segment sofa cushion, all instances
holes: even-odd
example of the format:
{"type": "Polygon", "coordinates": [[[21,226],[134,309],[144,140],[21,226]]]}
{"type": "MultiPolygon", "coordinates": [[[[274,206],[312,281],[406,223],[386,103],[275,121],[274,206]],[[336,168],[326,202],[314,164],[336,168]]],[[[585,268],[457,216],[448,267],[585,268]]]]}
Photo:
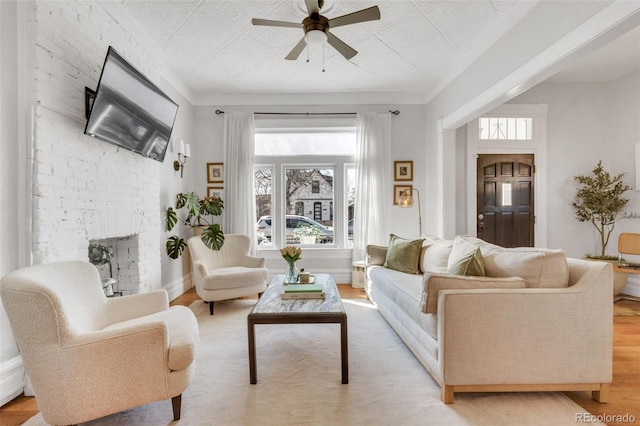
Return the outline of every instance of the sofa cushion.
{"type": "Polygon", "coordinates": [[[448,260],[453,246],[453,241],[449,240],[437,240],[425,239],[424,247],[421,254],[420,263],[420,269],[422,273],[431,272],[446,273],[447,271],[448,260]]]}
{"type": "Polygon", "coordinates": [[[419,265],[419,257],[424,239],[406,240],[391,233],[388,250],[387,250],[385,262],[383,266],[395,270],[412,274],[417,274],[419,265]]]}
{"type": "Polygon", "coordinates": [[[437,314],[438,294],[440,290],[491,289],[503,289],[526,288],[526,282],[521,278],[517,277],[499,278],[455,275],[431,273],[426,273],[424,281],[424,288],[421,300],[421,311],[428,314],[437,314]]]}
{"type": "Polygon", "coordinates": [[[368,271],[371,282],[370,295],[372,301],[377,304],[384,304],[380,311],[386,311],[388,315],[393,315],[405,331],[413,335],[413,339],[421,341],[425,348],[432,356],[437,357],[437,344],[420,338],[420,330],[424,330],[435,339],[437,339],[437,317],[433,315],[425,315],[420,309],[423,286],[423,277],[419,275],[411,275],[375,265],[368,271]]]}
{"type": "Polygon", "coordinates": [[[471,244],[478,246],[481,250],[485,264],[485,275],[489,277],[510,277],[515,276],[523,278],[529,288],[562,288],[568,286],[569,278],[569,269],[564,252],[560,250],[527,247],[513,248],[505,248],[491,244],[477,238],[466,236],[461,238],[471,244]]]}
{"type": "Polygon", "coordinates": [[[458,237],[454,241],[452,250],[447,262],[447,273],[453,275],[476,276],[485,276],[485,266],[483,256],[479,247],[470,243],[463,239],[458,237]]]}

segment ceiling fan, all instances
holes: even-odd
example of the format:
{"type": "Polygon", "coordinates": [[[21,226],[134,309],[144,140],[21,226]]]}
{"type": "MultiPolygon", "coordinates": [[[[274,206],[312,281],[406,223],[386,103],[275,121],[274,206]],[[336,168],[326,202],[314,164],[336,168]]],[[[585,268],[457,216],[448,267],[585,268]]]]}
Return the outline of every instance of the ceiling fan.
{"type": "Polygon", "coordinates": [[[291,60],[296,60],[307,45],[307,43],[314,43],[314,39],[321,43],[327,42],[348,60],[355,56],[358,52],[330,32],[328,29],[351,24],[365,22],[380,19],[380,13],[379,8],[375,6],[345,15],[329,19],[319,14],[324,4],[324,0],[305,0],[307,11],[309,15],[300,23],[252,18],[252,25],[299,28],[303,29],[305,35],[288,54],[284,59],[291,60]]]}

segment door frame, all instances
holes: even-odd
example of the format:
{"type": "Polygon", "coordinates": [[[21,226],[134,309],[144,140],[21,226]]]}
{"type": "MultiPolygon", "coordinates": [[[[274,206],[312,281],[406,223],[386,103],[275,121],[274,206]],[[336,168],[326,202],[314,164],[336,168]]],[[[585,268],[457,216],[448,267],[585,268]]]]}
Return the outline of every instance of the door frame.
{"type": "Polygon", "coordinates": [[[478,154],[533,154],[535,166],[534,181],[534,246],[539,247],[547,247],[547,241],[547,109],[547,104],[526,105],[522,104],[505,104],[481,116],[483,117],[532,117],[532,141],[513,141],[509,140],[491,141],[479,140],[479,121],[478,117],[467,124],[466,158],[467,218],[467,234],[477,237],[477,158],[478,154]]]}

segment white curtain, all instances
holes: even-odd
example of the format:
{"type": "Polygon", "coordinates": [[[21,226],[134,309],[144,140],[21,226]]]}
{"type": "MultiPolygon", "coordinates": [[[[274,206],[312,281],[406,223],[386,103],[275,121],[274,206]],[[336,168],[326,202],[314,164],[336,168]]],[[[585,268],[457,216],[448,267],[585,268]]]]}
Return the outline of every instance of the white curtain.
{"type": "Polygon", "coordinates": [[[387,245],[389,236],[386,225],[389,219],[390,207],[393,198],[391,182],[390,143],[390,125],[391,117],[390,113],[357,113],[357,161],[354,232],[353,239],[353,261],[365,260],[367,244],[387,245]]]}
{"type": "Polygon", "coordinates": [[[224,112],[224,135],[225,157],[224,169],[225,175],[223,229],[224,233],[248,235],[252,241],[252,251],[255,251],[256,243],[256,214],[254,190],[254,117],[252,113],[240,112],[224,112]]]}

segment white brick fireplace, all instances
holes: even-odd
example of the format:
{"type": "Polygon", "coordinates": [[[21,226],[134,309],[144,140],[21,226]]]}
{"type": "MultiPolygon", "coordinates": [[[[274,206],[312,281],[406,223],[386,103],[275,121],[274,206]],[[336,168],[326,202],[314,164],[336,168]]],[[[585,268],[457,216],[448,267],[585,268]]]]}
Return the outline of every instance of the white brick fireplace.
{"type": "Polygon", "coordinates": [[[34,147],[34,194],[33,251],[34,263],[44,263],[71,259],[88,260],[88,248],[91,241],[135,236],[136,247],[126,246],[126,251],[137,250],[137,257],[128,257],[131,268],[120,279],[119,291],[129,294],[161,288],[160,236],[162,228],[159,195],[159,163],[118,147],[83,135],[84,123],[70,118],[39,105],[35,110],[35,126],[37,130],[34,147]]]}

